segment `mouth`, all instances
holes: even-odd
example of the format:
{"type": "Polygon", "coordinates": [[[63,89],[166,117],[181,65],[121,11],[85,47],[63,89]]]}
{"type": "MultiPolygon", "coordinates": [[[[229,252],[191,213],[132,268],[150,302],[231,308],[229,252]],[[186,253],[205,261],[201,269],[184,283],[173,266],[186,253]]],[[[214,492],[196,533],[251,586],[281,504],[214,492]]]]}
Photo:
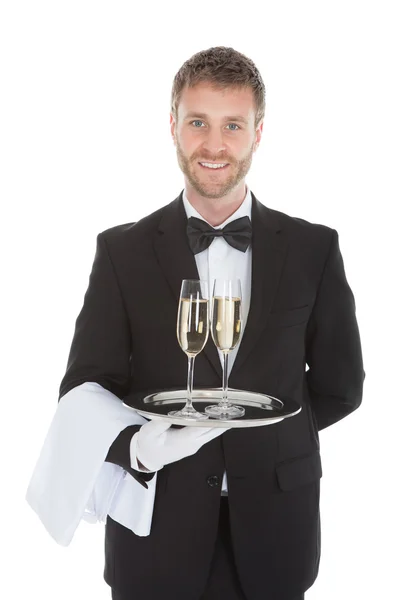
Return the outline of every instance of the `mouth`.
{"type": "Polygon", "coordinates": [[[214,163],[200,162],[198,163],[202,169],[207,170],[211,172],[218,172],[226,170],[229,166],[229,163],[214,163]]]}

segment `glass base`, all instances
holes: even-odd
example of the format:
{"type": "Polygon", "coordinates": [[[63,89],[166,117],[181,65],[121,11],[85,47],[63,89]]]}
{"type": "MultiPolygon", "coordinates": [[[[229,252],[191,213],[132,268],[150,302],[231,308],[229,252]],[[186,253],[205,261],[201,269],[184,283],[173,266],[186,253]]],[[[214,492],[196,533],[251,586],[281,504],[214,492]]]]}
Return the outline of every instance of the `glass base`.
{"type": "Polygon", "coordinates": [[[236,405],[230,405],[225,408],[221,406],[221,403],[216,405],[212,405],[205,407],[204,412],[210,417],[217,419],[225,419],[242,417],[245,413],[245,409],[243,407],[236,405]]]}
{"type": "Polygon", "coordinates": [[[185,418],[186,419],[200,420],[208,419],[208,415],[205,414],[197,411],[193,408],[184,408],[180,410],[168,411],[168,416],[185,418]]]}

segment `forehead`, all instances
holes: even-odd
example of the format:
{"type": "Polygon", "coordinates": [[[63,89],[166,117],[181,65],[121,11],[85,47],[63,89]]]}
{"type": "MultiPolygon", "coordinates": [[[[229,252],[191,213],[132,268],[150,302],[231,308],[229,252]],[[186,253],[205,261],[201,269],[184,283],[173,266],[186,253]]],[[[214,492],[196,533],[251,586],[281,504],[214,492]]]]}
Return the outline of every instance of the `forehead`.
{"type": "Polygon", "coordinates": [[[187,114],[199,113],[206,114],[214,118],[223,118],[229,115],[237,115],[249,119],[255,114],[255,109],[253,92],[250,87],[230,87],[225,89],[217,88],[206,82],[202,82],[193,87],[186,87],[182,90],[181,97],[178,108],[179,117],[184,119],[187,114]]]}

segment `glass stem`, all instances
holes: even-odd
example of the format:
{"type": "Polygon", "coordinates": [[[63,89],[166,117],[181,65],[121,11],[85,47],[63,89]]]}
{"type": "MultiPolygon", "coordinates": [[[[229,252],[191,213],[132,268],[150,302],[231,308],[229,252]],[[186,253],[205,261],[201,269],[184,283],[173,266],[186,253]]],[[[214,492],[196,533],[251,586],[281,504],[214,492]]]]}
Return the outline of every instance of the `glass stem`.
{"type": "Polygon", "coordinates": [[[192,403],[193,381],[194,368],[194,364],[195,356],[188,356],[188,367],[187,390],[187,399],[185,407],[185,410],[194,410],[192,403]]]}
{"type": "Polygon", "coordinates": [[[229,405],[228,400],[228,352],[223,352],[223,390],[222,399],[220,405],[223,408],[228,408],[229,405]]]}

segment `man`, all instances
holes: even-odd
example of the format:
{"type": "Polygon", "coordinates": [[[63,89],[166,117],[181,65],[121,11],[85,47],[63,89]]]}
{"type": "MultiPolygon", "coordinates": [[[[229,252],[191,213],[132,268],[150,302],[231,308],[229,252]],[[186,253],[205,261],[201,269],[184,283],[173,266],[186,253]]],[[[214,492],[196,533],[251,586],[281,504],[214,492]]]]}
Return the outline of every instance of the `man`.
{"type": "MultiPolygon", "coordinates": [[[[181,279],[241,278],[243,289],[245,333],[230,363],[230,387],[295,399],[303,408],[298,415],[267,427],[219,429],[205,428],[203,440],[196,427],[174,429],[156,421],[124,427],[110,446],[105,462],[122,467],[143,493],[157,476],[150,535],[141,536],[111,517],[107,516],[105,577],[115,600],[217,600],[300,600],[317,577],[320,554],[319,482],[321,474],[318,431],[347,416],[361,404],[364,375],[354,299],[347,282],[335,230],[286,215],[262,205],[244,182],[261,139],[265,104],[265,87],[253,62],[232,48],[218,47],[194,54],[181,68],[174,79],[170,123],[179,164],[184,176],[185,188],[173,202],[136,223],[116,226],[99,234],[96,256],[84,304],[78,318],[66,372],[60,386],[60,400],[73,391],[94,384],[122,399],[134,391],[186,387],[186,358],[176,342],[175,325],[181,279]],[[241,249],[232,247],[220,231],[237,220],[252,228],[251,244],[241,249]],[[208,223],[207,240],[201,235],[208,223]]],[[[211,340],[196,360],[195,382],[198,387],[221,387],[221,363],[211,340]]]]}

